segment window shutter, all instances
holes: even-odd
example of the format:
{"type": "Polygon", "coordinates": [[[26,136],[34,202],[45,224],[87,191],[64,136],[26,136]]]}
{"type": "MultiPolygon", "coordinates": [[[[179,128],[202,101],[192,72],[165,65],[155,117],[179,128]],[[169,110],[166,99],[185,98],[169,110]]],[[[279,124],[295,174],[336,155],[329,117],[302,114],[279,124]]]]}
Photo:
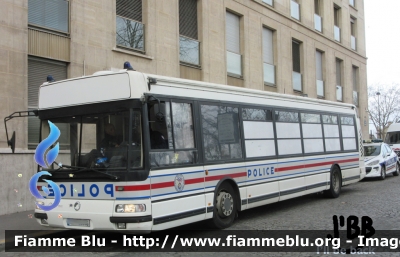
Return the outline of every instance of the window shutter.
{"type": "Polygon", "coordinates": [[[322,52],[318,51],[316,51],[316,79],[322,81],[323,81],[322,63],[322,52]]]}
{"type": "Polygon", "coordinates": [[[265,63],[272,64],[272,66],[274,62],[273,51],[273,33],[270,29],[264,28],[263,29],[263,60],[265,63]]]}
{"type": "Polygon", "coordinates": [[[137,21],[142,22],[142,0],[116,0],[116,15],[120,16],[137,21]]]}
{"type": "Polygon", "coordinates": [[[234,53],[240,54],[240,17],[236,15],[229,12],[227,12],[226,15],[226,38],[227,50],[234,53]]]}
{"type": "MultiPolygon", "coordinates": [[[[52,75],[55,80],[60,80],[67,79],[67,67],[66,63],[58,62],[54,61],[50,61],[33,58],[28,58],[28,109],[37,109],[38,105],[38,98],[39,88],[46,80],[48,75],[52,75]]],[[[37,144],[39,143],[40,121],[37,117],[28,117],[28,141],[29,145],[28,148],[32,149],[36,148],[37,144]]],[[[61,136],[59,140],[61,144],[61,142],[67,142],[66,138],[69,134],[63,133],[67,130],[66,126],[61,126],[57,125],[61,131],[61,136]]],[[[59,96],[53,96],[56,97],[61,97],[59,96]]]]}
{"type": "Polygon", "coordinates": [[[60,0],[29,0],[28,5],[28,23],[68,33],[69,31],[69,5],[68,1],[60,0]]]}
{"type": "Polygon", "coordinates": [[[181,35],[194,39],[198,40],[198,34],[197,13],[197,0],[179,0],[179,29],[180,35],[181,35]]]}

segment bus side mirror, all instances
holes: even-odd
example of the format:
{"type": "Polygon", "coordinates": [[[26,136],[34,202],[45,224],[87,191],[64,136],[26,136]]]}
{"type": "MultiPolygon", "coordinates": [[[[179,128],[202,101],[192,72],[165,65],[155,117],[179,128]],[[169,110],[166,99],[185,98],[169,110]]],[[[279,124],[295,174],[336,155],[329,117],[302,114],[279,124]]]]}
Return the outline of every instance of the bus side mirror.
{"type": "Polygon", "coordinates": [[[9,147],[10,146],[12,150],[12,153],[16,152],[15,151],[15,136],[16,138],[15,133],[15,132],[14,130],[11,138],[11,139],[7,141],[9,147]]]}

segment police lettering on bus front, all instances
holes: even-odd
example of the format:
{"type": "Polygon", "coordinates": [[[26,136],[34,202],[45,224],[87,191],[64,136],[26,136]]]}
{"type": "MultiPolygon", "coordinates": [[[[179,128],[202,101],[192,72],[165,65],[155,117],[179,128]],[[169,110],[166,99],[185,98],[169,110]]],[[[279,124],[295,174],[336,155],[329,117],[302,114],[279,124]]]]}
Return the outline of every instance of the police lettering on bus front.
{"type": "Polygon", "coordinates": [[[267,167],[259,168],[248,168],[247,174],[249,179],[249,177],[252,177],[254,178],[258,177],[262,177],[269,176],[275,174],[275,170],[274,166],[269,167],[268,165],[267,167]]]}
{"type": "MultiPolygon", "coordinates": [[[[68,184],[70,185],[59,184],[60,191],[62,197],[102,197],[106,196],[110,197],[114,197],[114,185],[112,184],[105,184],[104,186],[95,184],[68,184]]],[[[50,192],[49,196],[54,196],[54,195],[51,189],[50,192]]]]}

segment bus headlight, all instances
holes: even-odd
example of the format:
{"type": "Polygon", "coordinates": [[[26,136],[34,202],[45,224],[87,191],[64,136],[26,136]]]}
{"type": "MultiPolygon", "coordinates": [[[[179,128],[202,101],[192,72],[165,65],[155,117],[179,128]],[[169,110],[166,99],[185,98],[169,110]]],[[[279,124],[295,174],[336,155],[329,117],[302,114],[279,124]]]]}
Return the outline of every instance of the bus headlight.
{"type": "Polygon", "coordinates": [[[116,205],[116,212],[119,213],[130,213],[141,212],[145,212],[146,210],[146,205],[144,204],[120,204],[116,205]]]}

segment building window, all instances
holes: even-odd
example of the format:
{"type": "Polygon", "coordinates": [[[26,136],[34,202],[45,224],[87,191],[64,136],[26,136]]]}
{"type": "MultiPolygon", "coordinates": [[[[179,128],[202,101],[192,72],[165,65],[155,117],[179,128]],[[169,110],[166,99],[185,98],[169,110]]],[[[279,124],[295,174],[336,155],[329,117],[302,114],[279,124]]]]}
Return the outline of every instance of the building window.
{"type": "Polygon", "coordinates": [[[292,42],[292,61],[293,71],[292,75],[293,83],[293,89],[297,91],[302,91],[302,79],[301,68],[301,64],[300,57],[301,59],[300,52],[300,43],[294,40],[292,42]]]}
{"type": "Polygon", "coordinates": [[[291,0],[291,17],[295,19],[300,20],[300,7],[299,0],[291,0]]]}
{"type": "Polygon", "coordinates": [[[198,33],[197,10],[197,0],[179,0],[179,21],[180,43],[180,60],[181,62],[195,65],[200,66],[200,44],[198,40],[198,33]]]}
{"type": "Polygon", "coordinates": [[[336,97],[337,101],[343,101],[343,96],[342,91],[343,93],[342,82],[342,60],[336,59],[336,97]]]}
{"type": "Polygon", "coordinates": [[[320,0],[314,0],[315,13],[314,16],[314,22],[315,30],[322,32],[322,22],[321,11],[320,0]]]}
{"type": "Polygon", "coordinates": [[[127,48],[143,52],[145,51],[144,36],[144,25],[142,22],[142,0],[116,0],[116,43],[118,47],[127,48]]]}
{"type": "Polygon", "coordinates": [[[340,9],[339,7],[335,5],[334,8],[334,39],[339,42],[341,41],[340,22],[340,9]]]}
{"type": "Polygon", "coordinates": [[[264,84],[276,86],[275,77],[274,54],[273,47],[273,31],[267,28],[263,28],[263,61],[264,83],[266,83],[264,84]]]}
{"type": "Polygon", "coordinates": [[[262,2],[267,4],[271,6],[273,6],[273,0],[262,0],[262,2]]]}
{"type": "Polygon", "coordinates": [[[351,48],[354,50],[356,50],[356,19],[352,17],[350,17],[350,22],[351,38],[351,48]]]}
{"type": "Polygon", "coordinates": [[[29,25],[31,25],[65,33],[69,33],[69,1],[61,0],[28,0],[28,21],[29,25]]]}
{"type": "Polygon", "coordinates": [[[241,66],[242,59],[240,45],[240,17],[230,12],[226,12],[226,34],[227,56],[227,69],[228,75],[230,75],[242,77],[242,64],[241,66]]]}
{"type": "Polygon", "coordinates": [[[355,7],[355,0],[349,0],[349,5],[353,7],[355,7]]]}
{"type": "Polygon", "coordinates": [[[358,77],[358,67],[354,66],[352,66],[352,74],[353,92],[353,104],[357,106],[359,105],[359,99],[358,82],[359,84],[358,77]]]}
{"type": "MultiPolygon", "coordinates": [[[[36,110],[38,107],[38,101],[39,89],[41,85],[45,82],[48,75],[52,75],[56,81],[61,80],[67,79],[67,64],[63,62],[54,61],[40,58],[28,57],[28,110],[36,110]]],[[[40,122],[39,118],[31,115],[28,119],[28,149],[35,149],[39,143],[40,137],[40,122]]],[[[61,133],[60,137],[58,141],[60,144],[60,149],[69,149],[69,135],[68,126],[64,123],[54,123],[60,129],[61,133]]]]}
{"type": "Polygon", "coordinates": [[[317,50],[316,53],[316,78],[317,92],[317,96],[320,97],[324,97],[324,89],[323,70],[323,54],[322,52],[317,50]]]}

